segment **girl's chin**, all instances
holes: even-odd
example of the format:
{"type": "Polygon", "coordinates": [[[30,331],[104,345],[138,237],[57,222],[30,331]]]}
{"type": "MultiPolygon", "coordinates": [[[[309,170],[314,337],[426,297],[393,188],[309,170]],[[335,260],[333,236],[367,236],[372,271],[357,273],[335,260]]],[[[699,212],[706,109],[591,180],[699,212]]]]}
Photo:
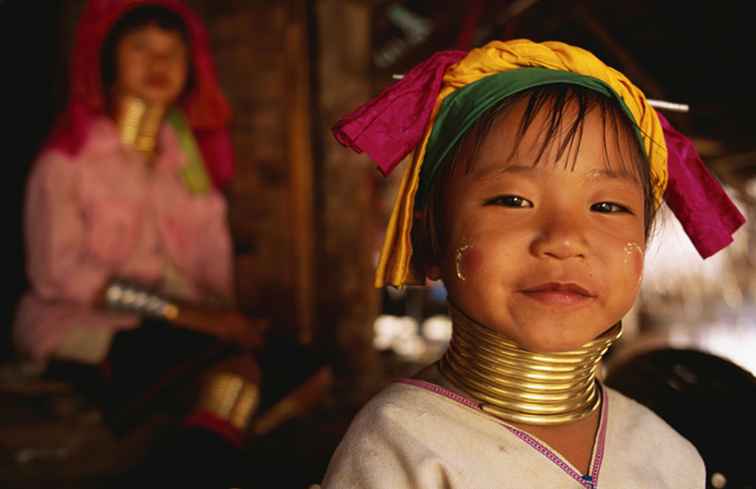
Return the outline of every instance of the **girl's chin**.
{"type": "Polygon", "coordinates": [[[167,91],[158,89],[154,89],[148,86],[136,91],[135,90],[133,95],[145,101],[149,104],[162,105],[170,105],[176,101],[178,97],[167,91]]]}
{"type": "MultiPolygon", "coordinates": [[[[554,321],[553,316],[514,317],[513,324],[503,325],[497,325],[496,329],[504,336],[512,341],[522,348],[535,353],[553,353],[577,350],[598,337],[610,328],[613,323],[606,327],[594,323],[596,318],[589,318],[583,314],[572,317],[565,315],[562,321],[554,321]]],[[[601,324],[605,323],[602,319],[601,324]]]]}

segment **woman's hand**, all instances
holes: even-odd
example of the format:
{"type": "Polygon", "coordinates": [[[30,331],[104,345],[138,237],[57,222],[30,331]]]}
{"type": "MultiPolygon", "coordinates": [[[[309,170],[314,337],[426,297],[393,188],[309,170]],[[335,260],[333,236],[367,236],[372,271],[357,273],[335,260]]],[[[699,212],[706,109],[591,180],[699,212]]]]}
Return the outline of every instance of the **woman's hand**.
{"type": "Polygon", "coordinates": [[[113,280],[99,295],[95,305],[114,311],[122,311],[161,319],[177,326],[214,336],[237,344],[246,349],[255,349],[262,346],[264,332],[268,325],[266,320],[250,318],[232,307],[206,304],[202,305],[171,300],[151,292],[139,285],[119,280],[113,280]]]}
{"type": "Polygon", "coordinates": [[[188,305],[180,305],[177,317],[170,321],[196,331],[215,336],[227,341],[235,343],[246,349],[256,349],[262,347],[264,340],[264,332],[268,325],[267,321],[262,319],[253,319],[233,309],[216,309],[204,308],[188,305]]]}

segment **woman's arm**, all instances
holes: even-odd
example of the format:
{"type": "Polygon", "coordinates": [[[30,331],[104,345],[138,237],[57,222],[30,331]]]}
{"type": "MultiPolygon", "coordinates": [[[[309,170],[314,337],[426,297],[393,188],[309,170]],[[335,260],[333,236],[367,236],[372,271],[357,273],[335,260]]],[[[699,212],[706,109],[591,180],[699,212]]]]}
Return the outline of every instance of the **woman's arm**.
{"type": "Polygon", "coordinates": [[[77,182],[80,171],[79,166],[58,152],[41,157],[33,170],[27,188],[25,214],[25,226],[27,245],[27,271],[34,290],[44,299],[91,303],[104,285],[110,273],[109,267],[98,260],[87,251],[85,241],[84,213],[77,190],[77,182]]]}

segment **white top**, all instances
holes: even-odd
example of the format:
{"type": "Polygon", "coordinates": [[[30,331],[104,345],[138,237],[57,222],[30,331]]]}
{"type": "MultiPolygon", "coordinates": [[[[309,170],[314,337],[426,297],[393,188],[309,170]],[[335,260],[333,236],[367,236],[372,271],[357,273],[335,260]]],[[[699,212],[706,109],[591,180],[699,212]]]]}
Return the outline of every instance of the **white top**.
{"type": "Polygon", "coordinates": [[[704,463],[695,447],[655,414],[640,404],[605,386],[600,425],[594,443],[590,474],[583,475],[544,442],[478,410],[473,402],[437,385],[418,380],[408,380],[391,384],[365,405],[355,418],[332,458],[322,483],[322,489],[374,488],[389,489],[519,489],[528,488],[689,489],[704,488],[706,480],[704,463]]]}

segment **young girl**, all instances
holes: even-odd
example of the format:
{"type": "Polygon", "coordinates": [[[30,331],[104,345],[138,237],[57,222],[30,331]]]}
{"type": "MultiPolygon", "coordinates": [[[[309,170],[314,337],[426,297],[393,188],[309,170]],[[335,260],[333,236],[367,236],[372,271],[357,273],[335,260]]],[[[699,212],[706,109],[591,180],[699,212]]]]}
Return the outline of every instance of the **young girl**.
{"type": "Polygon", "coordinates": [[[357,415],[333,457],[322,484],[326,488],[509,488],[538,487],[705,488],[705,466],[695,448],[652,412],[602,384],[595,376],[602,356],[621,335],[621,321],[637,297],[645,253],[654,213],[665,197],[704,257],[725,246],[743,219],[684,139],[649,104],[640,90],[621,74],[586,51],[561,43],[518,40],[490,43],[471,52],[439,52],[335,127],[336,138],[359,152],[366,150],[386,174],[412,149],[415,157],[401,184],[376,277],[376,286],[403,286],[440,278],[447,289],[454,336],[442,359],[413,377],[392,384],[370,401],[357,415]]]}
{"type": "Polygon", "coordinates": [[[90,365],[100,376],[105,417],[120,434],[161,410],[179,417],[187,425],[204,427],[237,446],[257,403],[258,370],[254,359],[233,344],[253,345],[256,325],[234,309],[233,257],[223,192],[232,174],[232,151],[227,127],[231,112],[216,80],[206,33],[199,18],[178,0],[90,0],[79,19],[70,68],[70,94],[67,107],[33,167],[27,187],[25,215],[28,271],[31,287],[20,303],[14,327],[15,348],[20,354],[53,367],[90,365]],[[198,394],[178,407],[173,404],[177,393],[198,381],[198,394]],[[129,286],[158,295],[142,302],[133,298],[142,297],[129,286]],[[200,334],[188,330],[209,325],[216,329],[200,334]],[[127,280],[128,287],[110,288],[127,280]],[[216,341],[215,335],[231,341],[216,341]]]}

